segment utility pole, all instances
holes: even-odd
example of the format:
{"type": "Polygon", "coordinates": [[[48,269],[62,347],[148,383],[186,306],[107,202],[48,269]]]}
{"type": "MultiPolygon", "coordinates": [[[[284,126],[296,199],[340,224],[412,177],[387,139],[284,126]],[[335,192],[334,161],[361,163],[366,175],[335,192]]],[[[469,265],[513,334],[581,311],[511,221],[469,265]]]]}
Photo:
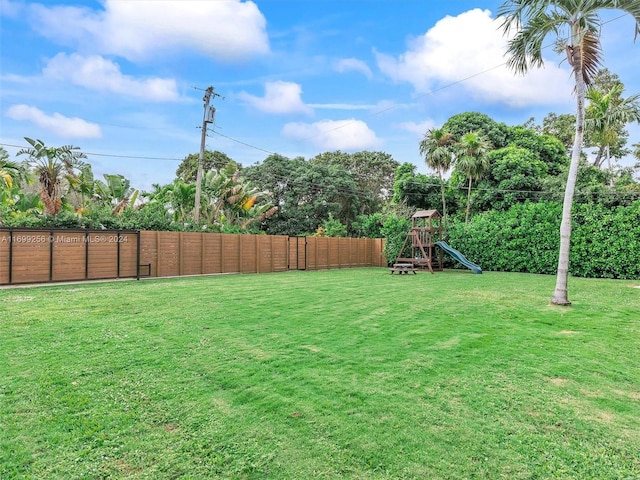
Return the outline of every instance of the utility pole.
{"type": "Polygon", "coordinates": [[[200,217],[201,185],[202,184],[203,168],[207,128],[207,123],[213,123],[215,114],[215,107],[209,107],[209,103],[212,96],[214,96],[214,86],[209,86],[206,90],[203,98],[204,104],[204,110],[202,127],[200,151],[197,171],[194,216],[194,223],[199,225],[200,217]]]}

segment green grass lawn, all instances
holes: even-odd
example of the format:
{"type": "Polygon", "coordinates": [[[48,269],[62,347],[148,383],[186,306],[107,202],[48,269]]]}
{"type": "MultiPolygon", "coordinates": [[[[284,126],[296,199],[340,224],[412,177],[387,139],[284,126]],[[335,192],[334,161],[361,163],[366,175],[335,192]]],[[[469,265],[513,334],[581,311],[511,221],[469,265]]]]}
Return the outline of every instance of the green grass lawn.
{"type": "Polygon", "coordinates": [[[98,283],[0,290],[0,479],[114,478],[381,479],[640,479],[640,288],[640,282],[570,278],[571,308],[550,306],[554,277],[490,272],[479,276],[461,271],[390,276],[387,269],[362,269],[98,283]]]}

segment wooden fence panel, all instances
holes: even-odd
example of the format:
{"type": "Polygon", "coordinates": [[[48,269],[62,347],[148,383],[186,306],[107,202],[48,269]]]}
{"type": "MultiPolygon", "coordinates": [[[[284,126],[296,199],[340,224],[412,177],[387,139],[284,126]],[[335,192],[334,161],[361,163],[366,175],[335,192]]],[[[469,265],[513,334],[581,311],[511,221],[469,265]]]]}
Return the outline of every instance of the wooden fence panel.
{"type": "Polygon", "coordinates": [[[331,269],[340,267],[340,245],[339,238],[331,237],[325,238],[326,242],[323,249],[323,253],[328,256],[328,261],[327,268],[331,269]]]}
{"type": "Polygon", "coordinates": [[[87,235],[83,232],[63,232],[57,231],[50,236],[52,257],[51,281],[77,280],[86,278],[87,274],[87,235]]]}
{"type": "MultiPolygon", "coordinates": [[[[117,242],[110,242],[102,241],[98,235],[95,235],[96,240],[90,240],[88,243],[88,249],[89,257],[87,279],[97,279],[118,278],[118,266],[117,264],[118,258],[117,254],[118,246],[117,242]]],[[[92,234],[90,238],[94,236],[92,234]]]]}
{"type": "Polygon", "coordinates": [[[273,272],[273,256],[274,250],[273,241],[273,237],[255,235],[256,249],[256,273],[264,273],[273,272]]]}
{"type": "Polygon", "coordinates": [[[356,263],[359,267],[363,267],[367,265],[368,249],[370,242],[366,242],[367,238],[358,238],[358,250],[356,256],[356,263]]]}
{"type": "Polygon", "coordinates": [[[338,238],[337,244],[338,248],[338,264],[339,268],[350,267],[352,266],[351,257],[351,238],[338,238]]]}
{"type": "Polygon", "coordinates": [[[35,230],[32,231],[14,231],[11,243],[12,256],[11,269],[11,279],[12,283],[24,283],[47,282],[51,280],[50,262],[51,258],[51,238],[50,231],[46,230],[39,231],[35,230]]]}
{"type": "Polygon", "coordinates": [[[223,272],[222,239],[222,234],[207,234],[203,233],[204,259],[203,273],[208,274],[217,274],[223,272]]]}
{"type": "Polygon", "coordinates": [[[318,238],[314,237],[307,237],[305,245],[305,270],[318,270],[318,238]]]}
{"type": "Polygon", "coordinates": [[[240,273],[241,271],[240,259],[243,254],[239,237],[241,235],[225,234],[221,234],[222,238],[222,248],[223,266],[222,273],[240,273]]]}
{"type": "Polygon", "coordinates": [[[272,267],[271,271],[276,272],[280,272],[287,271],[289,267],[289,238],[285,236],[271,236],[272,251],[271,256],[271,261],[272,267]]]}
{"type": "Polygon", "coordinates": [[[239,257],[240,273],[257,273],[257,252],[255,236],[251,235],[239,235],[237,240],[239,245],[240,251],[239,257]]]}
{"type": "Polygon", "coordinates": [[[180,273],[182,275],[198,275],[203,273],[202,262],[202,248],[203,234],[198,232],[181,232],[180,237],[181,242],[180,247],[181,254],[180,257],[181,264],[180,273]]]}
{"type": "Polygon", "coordinates": [[[180,269],[181,265],[180,256],[181,256],[180,245],[180,232],[158,232],[157,242],[158,260],[158,276],[164,277],[167,276],[177,276],[181,275],[180,269]]]}
{"type": "Polygon", "coordinates": [[[384,239],[375,239],[374,244],[375,248],[373,253],[375,257],[371,260],[373,265],[383,267],[387,266],[387,261],[384,255],[384,239]]]}
{"type": "Polygon", "coordinates": [[[160,233],[156,231],[140,231],[140,274],[144,276],[158,277],[159,275],[157,270],[158,266],[157,235],[160,233]]]}
{"type": "Polygon", "coordinates": [[[8,284],[10,281],[9,267],[10,265],[10,258],[11,248],[10,250],[11,236],[8,231],[0,231],[0,284],[8,284]]]}
{"type": "Polygon", "coordinates": [[[139,237],[137,233],[132,232],[121,233],[118,241],[120,248],[120,268],[119,277],[138,277],[138,241],[139,237]]]}

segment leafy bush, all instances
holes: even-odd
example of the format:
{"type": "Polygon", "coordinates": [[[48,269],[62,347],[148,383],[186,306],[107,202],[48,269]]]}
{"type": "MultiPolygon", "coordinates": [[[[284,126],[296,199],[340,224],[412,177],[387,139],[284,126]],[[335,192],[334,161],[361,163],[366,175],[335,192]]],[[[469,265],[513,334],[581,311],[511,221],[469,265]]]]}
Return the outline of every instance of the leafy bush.
{"type": "MultiPolygon", "coordinates": [[[[456,220],[449,224],[447,242],[485,270],[556,274],[559,246],[559,232],[561,216],[561,205],[556,202],[527,203],[515,205],[507,211],[491,211],[475,216],[469,224],[456,220]]],[[[599,205],[578,204],[574,206],[570,261],[570,273],[575,276],[605,278],[640,278],[640,200],[630,206],[608,209],[599,205]]]]}
{"type": "MultiPolygon", "coordinates": [[[[387,218],[384,224],[381,232],[385,239],[384,254],[388,264],[391,264],[398,257],[407,234],[411,227],[411,222],[404,218],[400,218],[393,216],[387,218]]],[[[404,255],[410,255],[410,244],[404,253],[404,255]]]]}
{"type": "Polygon", "coordinates": [[[380,212],[369,215],[359,215],[356,220],[351,226],[356,237],[367,238],[382,238],[383,236],[382,232],[385,216],[380,212]]]}
{"type": "Polygon", "coordinates": [[[332,213],[329,213],[329,218],[323,222],[322,227],[324,230],[326,236],[331,237],[347,237],[347,227],[343,224],[338,219],[334,218],[332,213]]]}

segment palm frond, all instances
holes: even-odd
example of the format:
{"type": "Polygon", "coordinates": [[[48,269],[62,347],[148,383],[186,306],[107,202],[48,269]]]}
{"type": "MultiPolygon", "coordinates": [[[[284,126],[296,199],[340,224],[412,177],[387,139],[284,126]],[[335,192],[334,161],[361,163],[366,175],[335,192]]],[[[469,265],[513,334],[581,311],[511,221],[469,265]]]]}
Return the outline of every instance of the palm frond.
{"type": "Polygon", "coordinates": [[[583,34],[580,43],[576,45],[567,45],[566,50],[569,63],[572,67],[574,72],[581,71],[585,84],[589,86],[602,65],[602,50],[598,32],[588,28],[583,34]]]}

